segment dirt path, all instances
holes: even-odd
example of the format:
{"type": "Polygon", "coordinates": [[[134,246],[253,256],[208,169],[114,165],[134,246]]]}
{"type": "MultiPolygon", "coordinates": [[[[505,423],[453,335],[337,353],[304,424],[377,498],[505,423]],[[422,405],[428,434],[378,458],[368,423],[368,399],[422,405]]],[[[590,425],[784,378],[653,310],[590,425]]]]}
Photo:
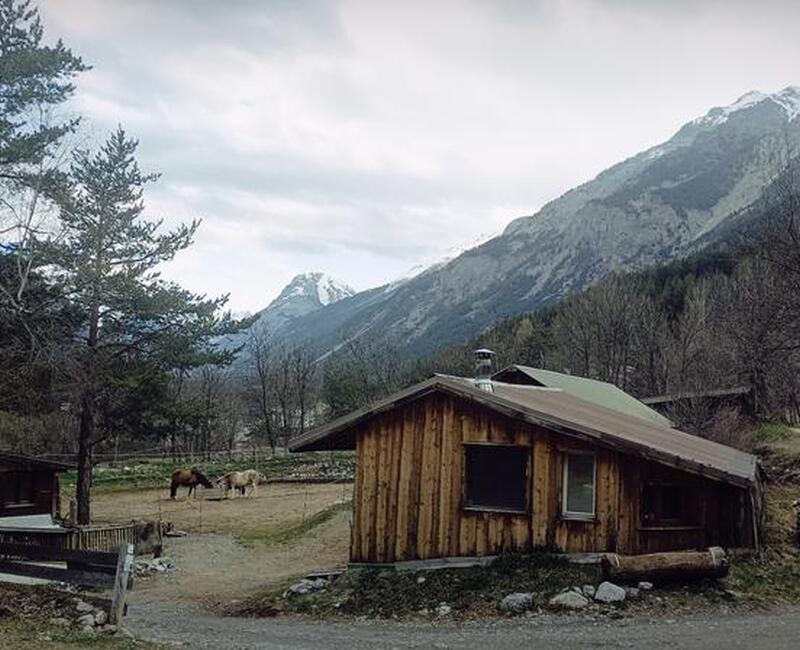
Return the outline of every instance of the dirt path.
{"type": "Polygon", "coordinates": [[[684,648],[770,650],[797,648],[800,637],[800,610],[789,610],[767,613],[746,613],[673,619],[626,618],[621,620],[594,619],[581,615],[541,615],[530,618],[474,623],[406,623],[379,621],[323,622],[283,618],[269,619],[219,618],[157,603],[132,608],[127,627],[143,639],[159,642],[184,644],[199,648],[268,648],[272,650],[398,648],[419,648],[515,650],[524,647],[549,648],[684,648]]]}
{"type": "Polygon", "coordinates": [[[346,565],[348,550],[349,528],[349,513],[340,512],[335,517],[316,528],[312,533],[290,544],[241,546],[230,533],[193,534],[187,537],[170,540],[165,554],[177,565],[174,572],[138,579],[130,598],[131,605],[159,601],[191,603],[211,610],[232,605],[245,596],[306,572],[346,565]]]}
{"type": "Polygon", "coordinates": [[[161,518],[190,533],[186,538],[167,538],[164,554],[176,564],[176,571],[147,578],[139,578],[131,595],[131,604],[153,602],[178,602],[210,609],[228,606],[248,594],[310,571],[344,566],[347,562],[350,526],[350,512],[341,512],[302,536],[286,543],[262,543],[254,540],[243,546],[236,538],[241,535],[257,540],[262,532],[295,525],[350,495],[353,486],[345,484],[269,484],[260,486],[256,497],[211,501],[182,497],[172,502],[164,490],[148,490],[99,494],[93,501],[95,518],[100,521],[126,521],[139,518],[161,518]]]}

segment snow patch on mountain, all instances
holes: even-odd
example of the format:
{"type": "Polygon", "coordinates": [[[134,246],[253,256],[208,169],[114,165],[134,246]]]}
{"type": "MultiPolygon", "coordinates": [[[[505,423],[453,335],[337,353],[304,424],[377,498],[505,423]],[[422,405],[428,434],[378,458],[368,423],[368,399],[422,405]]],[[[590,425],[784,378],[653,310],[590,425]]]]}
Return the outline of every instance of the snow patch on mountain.
{"type": "Polygon", "coordinates": [[[273,306],[298,298],[309,298],[323,307],[355,294],[355,290],[344,282],[337,280],[326,274],[319,272],[309,272],[296,275],[269,306],[273,306]]]}
{"type": "Polygon", "coordinates": [[[425,273],[433,272],[439,270],[464,253],[475,248],[488,241],[498,236],[498,233],[483,233],[466,243],[450,247],[443,252],[423,260],[417,263],[413,266],[403,275],[387,284],[384,290],[384,293],[393,291],[407,282],[420,276],[425,273]]]}
{"type": "Polygon", "coordinates": [[[712,108],[705,116],[696,119],[693,123],[705,126],[717,126],[727,121],[732,114],[749,108],[765,101],[770,101],[778,105],[786,112],[788,120],[792,121],[800,112],[800,86],[790,86],[774,94],[766,94],[759,91],[752,91],[747,93],[728,106],[712,108]]]}

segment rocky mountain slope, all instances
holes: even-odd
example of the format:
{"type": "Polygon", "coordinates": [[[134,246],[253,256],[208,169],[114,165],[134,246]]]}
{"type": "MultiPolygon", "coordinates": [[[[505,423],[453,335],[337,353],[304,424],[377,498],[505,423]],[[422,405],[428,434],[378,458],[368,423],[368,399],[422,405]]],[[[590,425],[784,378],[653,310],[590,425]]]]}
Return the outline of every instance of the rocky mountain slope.
{"type": "Polygon", "coordinates": [[[254,321],[249,329],[229,339],[235,343],[242,343],[250,333],[259,332],[273,334],[284,331],[291,323],[300,318],[312,314],[345,298],[352,296],[357,292],[346,284],[320,272],[309,272],[295,276],[269,305],[254,316],[254,321]]]}
{"type": "Polygon", "coordinates": [[[682,127],[671,139],[622,162],[544,206],[537,214],[513,220],[502,234],[408,280],[348,296],[301,316],[291,317],[291,327],[278,325],[279,335],[290,343],[311,342],[323,354],[350,337],[379,337],[413,354],[425,354],[443,345],[468,339],[500,318],[535,309],[594,282],[611,271],[643,268],[684,256],[727,236],[743,214],[758,214],[757,206],[791,156],[797,157],[800,146],[800,87],[793,86],[775,94],[749,93],[727,107],[718,107],[682,127]]]}

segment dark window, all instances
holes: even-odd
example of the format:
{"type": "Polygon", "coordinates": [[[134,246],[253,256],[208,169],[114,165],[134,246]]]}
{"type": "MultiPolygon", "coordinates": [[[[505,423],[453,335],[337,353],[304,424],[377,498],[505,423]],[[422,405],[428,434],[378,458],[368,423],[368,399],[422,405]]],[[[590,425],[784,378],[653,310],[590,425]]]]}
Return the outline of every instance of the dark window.
{"type": "Polygon", "coordinates": [[[0,501],[7,506],[20,505],[29,505],[34,504],[33,474],[29,472],[15,472],[13,471],[0,474],[0,501]]]}
{"type": "Polygon", "coordinates": [[[642,522],[643,526],[659,527],[682,526],[692,525],[696,523],[691,503],[693,489],[688,486],[669,484],[649,484],[644,486],[642,496],[642,522]]]}
{"type": "Polygon", "coordinates": [[[466,469],[466,506],[471,507],[524,512],[527,507],[527,470],[530,451],[527,447],[496,445],[465,445],[466,469]]]}

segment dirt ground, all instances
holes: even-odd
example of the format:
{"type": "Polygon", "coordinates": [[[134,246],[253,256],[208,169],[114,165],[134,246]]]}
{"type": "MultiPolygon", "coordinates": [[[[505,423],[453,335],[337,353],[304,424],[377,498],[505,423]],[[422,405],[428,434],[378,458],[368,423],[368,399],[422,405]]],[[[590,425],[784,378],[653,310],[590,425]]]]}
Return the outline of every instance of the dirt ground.
{"type": "Polygon", "coordinates": [[[175,563],[176,569],[169,573],[138,579],[131,595],[131,602],[176,601],[212,609],[227,608],[254,591],[284,582],[290,578],[316,570],[324,570],[347,565],[351,512],[339,512],[334,517],[294,540],[284,543],[263,543],[239,544],[237,534],[294,525],[351,495],[352,486],[348,484],[276,484],[259,485],[257,496],[244,498],[239,497],[218,501],[187,498],[182,490],[177,500],[172,501],[164,490],[148,490],[99,494],[93,499],[94,519],[98,521],[126,521],[139,518],[160,518],[190,535],[182,538],[167,538],[163,555],[175,563]]]}

